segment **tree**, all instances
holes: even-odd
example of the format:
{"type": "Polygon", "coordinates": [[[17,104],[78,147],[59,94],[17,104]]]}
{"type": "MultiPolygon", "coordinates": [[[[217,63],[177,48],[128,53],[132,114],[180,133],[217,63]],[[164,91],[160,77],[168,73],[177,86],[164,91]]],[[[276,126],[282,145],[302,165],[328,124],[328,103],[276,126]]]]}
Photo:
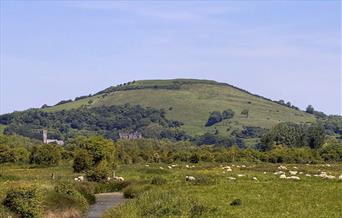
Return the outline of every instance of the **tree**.
{"type": "Polygon", "coordinates": [[[29,159],[31,164],[37,164],[41,165],[54,166],[58,165],[61,159],[61,147],[55,144],[44,144],[44,145],[32,147],[32,151],[29,159]]]}
{"type": "Polygon", "coordinates": [[[322,125],[318,124],[312,124],[308,129],[306,133],[307,141],[309,142],[307,142],[310,148],[316,149],[321,147],[325,140],[325,131],[322,125]]]}
{"type": "Polygon", "coordinates": [[[308,105],[306,109],[306,112],[310,114],[313,114],[314,113],[314,109],[312,105],[308,105]]]}
{"type": "Polygon", "coordinates": [[[225,110],[222,112],[222,118],[225,119],[229,119],[233,118],[235,113],[234,112],[233,110],[229,109],[225,110]]]}
{"type": "Polygon", "coordinates": [[[206,124],[204,125],[207,126],[211,126],[217,123],[222,121],[222,116],[221,112],[217,111],[213,111],[210,115],[206,124]]]}
{"type": "Polygon", "coordinates": [[[247,109],[245,109],[241,111],[241,115],[247,116],[245,117],[248,118],[249,114],[249,110],[247,109]]]}
{"type": "Polygon", "coordinates": [[[89,177],[102,180],[105,171],[111,170],[116,167],[117,156],[117,152],[116,147],[111,140],[106,139],[101,136],[91,136],[87,137],[83,136],[79,136],[72,142],[72,146],[76,149],[76,153],[73,166],[75,172],[86,172],[89,177]]]}

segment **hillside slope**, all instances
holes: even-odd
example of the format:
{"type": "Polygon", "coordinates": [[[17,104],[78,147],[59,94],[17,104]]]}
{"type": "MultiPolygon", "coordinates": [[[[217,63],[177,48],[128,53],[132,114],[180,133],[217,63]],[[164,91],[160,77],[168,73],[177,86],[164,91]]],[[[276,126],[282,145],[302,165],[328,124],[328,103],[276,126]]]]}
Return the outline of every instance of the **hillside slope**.
{"type": "Polygon", "coordinates": [[[239,129],[243,126],[252,126],[265,128],[269,128],[280,122],[291,122],[300,123],[315,122],[315,117],[304,112],[287,107],[259,96],[253,95],[245,91],[227,84],[204,80],[191,80],[180,79],[176,80],[146,80],[133,82],[108,88],[91,97],[86,97],[79,100],[43,109],[46,111],[60,111],[58,110],[77,108],[82,106],[93,107],[116,105],[120,105],[128,103],[134,105],[138,104],[147,107],[151,107],[165,110],[167,119],[179,120],[185,124],[181,128],[191,135],[199,135],[209,131],[212,132],[217,128],[221,134],[232,131],[235,129],[239,129]],[[211,111],[222,111],[228,109],[232,109],[235,113],[235,118],[221,122],[209,127],[204,127],[211,111]],[[241,111],[245,109],[249,109],[249,116],[241,115],[241,111]]]}

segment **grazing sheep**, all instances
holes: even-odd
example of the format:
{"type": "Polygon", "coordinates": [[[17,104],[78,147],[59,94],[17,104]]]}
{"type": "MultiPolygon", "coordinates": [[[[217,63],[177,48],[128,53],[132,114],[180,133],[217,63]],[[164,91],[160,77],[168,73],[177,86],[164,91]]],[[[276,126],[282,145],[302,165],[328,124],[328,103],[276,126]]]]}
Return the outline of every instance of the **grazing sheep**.
{"type": "Polygon", "coordinates": [[[299,172],[300,175],[304,174],[302,173],[304,172],[299,172]]]}
{"type": "Polygon", "coordinates": [[[167,167],[170,169],[172,169],[172,167],[170,166],[167,167]]]}
{"type": "Polygon", "coordinates": [[[337,178],[340,180],[342,180],[342,175],[341,175],[337,178]]]}
{"type": "Polygon", "coordinates": [[[246,166],[245,165],[241,165],[242,168],[246,168],[246,166]]]}
{"type": "Polygon", "coordinates": [[[282,171],[278,171],[273,174],[275,175],[280,175],[285,173],[282,171]]]}
{"type": "Polygon", "coordinates": [[[297,176],[289,176],[291,177],[286,177],[286,179],[300,180],[301,179],[297,176]]]}
{"type": "Polygon", "coordinates": [[[310,177],[312,176],[309,174],[305,174],[305,176],[310,177]]]}
{"type": "Polygon", "coordinates": [[[171,167],[176,167],[178,165],[171,165],[171,167]]]}
{"type": "Polygon", "coordinates": [[[287,170],[287,167],[286,166],[282,166],[282,165],[277,168],[280,170],[287,170]]]}
{"type": "Polygon", "coordinates": [[[230,180],[236,180],[236,178],[234,177],[226,177],[230,180]]]}
{"type": "Polygon", "coordinates": [[[163,167],[159,167],[161,169],[165,169],[163,167]]]}
{"type": "Polygon", "coordinates": [[[290,171],[288,172],[292,175],[295,175],[299,172],[295,171],[290,171]]]}
{"type": "Polygon", "coordinates": [[[287,178],[285,174],[282,174],[282,176],[281,174],[279,178],[282,179],[286,179],[287,178]]]}
{"type": "Polygon", "coordinates": [[[124,178],[122,177],[113,177],[114,180],[120,181],[124,181],[124,178]]]}
{"type": "Polygon", "coordinates": [[[189,168],[189,165],[186,165],[186,168],[189,168]]]}
{"type": "Polygon", "coordinates": [[[197,179],[195,177],[191,176],[187,176],[185,177],[186,181],[194,181],[197,179]]]}
{"type": "Polygon", "coordinates": [[[74,180],[75,181],[81,182],[84,181],[84,176],[77,176],[79,177],[75,177],[74,180]]]}
{"type": "Polygon", "coordinates": [[[225,171],[229,172],[232,172],[232,169],[230,168],[225,171]]]}
{"type": "Polygon", "coordinates": [[[298,169],[298,167],[294,166],[293,169],[298,169]]]}
{"type": "Polygon", "coordinates": [[[263,174],[267,174],[267,172],[263,172],[263,174]]]}
{"type": "Polygon", "coordinates": [[[144,166],[149,167],[149,165],[147,164],[144,166]]]}
{"type": "Polygon", "coordinates": [[[259,180],[255,177],[252,177],[253,180],[257,181],[259,180]]]}
{"type": "Polygon", "coordinates": [[[238,177],[245,177],[245,175],[243,174],[237,174],[238,177]]]}

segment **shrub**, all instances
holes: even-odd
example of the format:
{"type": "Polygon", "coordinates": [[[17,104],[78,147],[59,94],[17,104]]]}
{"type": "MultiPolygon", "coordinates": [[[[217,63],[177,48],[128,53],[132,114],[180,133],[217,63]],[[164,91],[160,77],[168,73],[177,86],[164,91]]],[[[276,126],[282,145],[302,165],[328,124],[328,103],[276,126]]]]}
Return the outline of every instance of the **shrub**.
{"type": "Polygon", "coordinates": [[[238,206],[242,204],[241,200],[239,199],[235,199],[229,204],[232,206],[238,206]]]}
{"type": "Polygon", "coordinates": [[[136,181],[129,180],[127,181],[108,181],[104,183],[97,183],[95,189],[95,193],[112,192],[120,191],[127,187],[128,186],[134,183],[136,181]]]}
{"type": "Polygon", "coordinates": [[[125,198],[129,198],[129,199],[138,197],[140,194],[150,189],[151,187],[150,185],[146,185],[134,184],[135,185],[130,185],[125,188],[124,187],[123,193],[125,198]]]}
{"type": "Polygon", "coordinates": [[[39,192],[36,188],[30,187],[28,188],[21,188],[14,190],[10,190],[7,194],[3,202],[3,205],[10,209],[12,211],[19,215],[21,217],[26,218],[41,217],[42,215],[41,204],[42,200],[41,196],[39,192]]]}
{"type": "Polygon", "coordinates": [[[109,166],[107,161],[104,160],[99,163],[99,164],[94,167],[94,169],[87,171],[86,175],[89,181],[101,182],[105,182],[109,176],[111,172],[111,170],[109,166]]]}
{"type": "Polygon", "coordinates": [[[154,185],[163,185],[167,183],[167,180],[165,178],[158,176],[154,177],[153,177],[151,181],[151,184],[154,185]]]}
{"type": "Polygon", "coordinates": [[[88,208],[88,202],[86,198],[79,192],[77,190],[74,185],[74,184],[66,182],[62,182],[55,186],[55,192],[62,195],[60,196],[63,197],[69,200],[74,205],[82,211],[86,211],[88,208]]]}

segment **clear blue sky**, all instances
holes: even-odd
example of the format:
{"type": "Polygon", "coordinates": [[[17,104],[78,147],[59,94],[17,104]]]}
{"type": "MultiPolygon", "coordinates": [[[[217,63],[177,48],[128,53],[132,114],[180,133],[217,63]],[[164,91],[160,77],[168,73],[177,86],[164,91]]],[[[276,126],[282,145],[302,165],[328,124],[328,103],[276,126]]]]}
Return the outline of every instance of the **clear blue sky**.
{"type": "Polygon", "coordinates": [[[12,1],[1,0],[1,75],[0,114],[35,107],[39,107],[45,103],[50,105],[62,100],[96,92],[112,85],[134,80],[147,79],[192,78],[211,79],[232,84],[263,96],[278,100],[282,98],[304,109],[310,103],[317,109],[329,114],[341,114],[341,1],[208,1],[169,2],[163,1],[133,1],[127,2],[107,1],[12,1]]]}

